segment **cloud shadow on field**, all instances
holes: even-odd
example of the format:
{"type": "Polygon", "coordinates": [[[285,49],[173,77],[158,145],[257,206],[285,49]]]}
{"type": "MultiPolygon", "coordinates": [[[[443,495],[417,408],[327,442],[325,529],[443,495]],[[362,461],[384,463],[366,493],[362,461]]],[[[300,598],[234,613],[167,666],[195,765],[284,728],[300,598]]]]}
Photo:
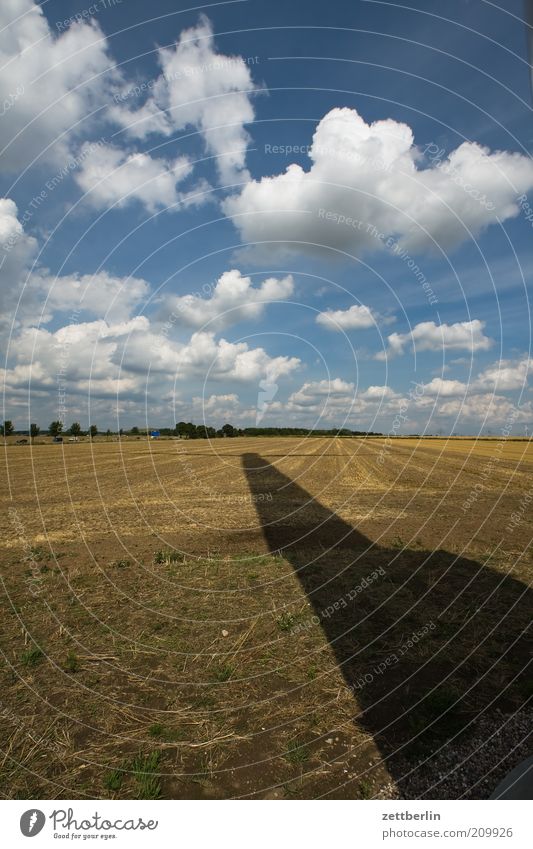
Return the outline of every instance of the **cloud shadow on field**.
{"type": "MultiPolygon", "coordinates": [[[[409,765],[431,757],[453,737],[462,742],[469,737],[468,725],[482,710],[514,711],[527,700],[527,668],[532,649],[524,633],[530,622],[533,593],[522,583],[484,564],[446,552],[385,548],[373,543],[258,454],[249,453],[243,456],[243,466],[269,551],[278,552],[290,563],[312,607],[307,624],[297,625],[286,639],[301,639],[306,627],[321,628],[347,685],[354,694],[354,720],[373,737],[390,773],[402,791],[407,789],[409,765]]],[[[439,798],[438,783],[429,796],[439,798]]]]}

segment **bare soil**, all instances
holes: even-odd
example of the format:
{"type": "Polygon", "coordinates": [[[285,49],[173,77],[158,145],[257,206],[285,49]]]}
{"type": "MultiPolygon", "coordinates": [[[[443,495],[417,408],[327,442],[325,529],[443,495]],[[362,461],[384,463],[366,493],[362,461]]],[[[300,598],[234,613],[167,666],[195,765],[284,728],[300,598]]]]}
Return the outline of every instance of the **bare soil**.
{"type": "Polygon", "coordinates": [[[528,753],[524,717],[532,694],[528,632],[531,617],[533,445],[530,441],[247,438],[213,440],[143,440],[5,446],[1,489],[5,506],[0,551],[2,577],[0,735],[0,794],[5,798],[390,798],[487,797],[505,772],[528,753]]]}

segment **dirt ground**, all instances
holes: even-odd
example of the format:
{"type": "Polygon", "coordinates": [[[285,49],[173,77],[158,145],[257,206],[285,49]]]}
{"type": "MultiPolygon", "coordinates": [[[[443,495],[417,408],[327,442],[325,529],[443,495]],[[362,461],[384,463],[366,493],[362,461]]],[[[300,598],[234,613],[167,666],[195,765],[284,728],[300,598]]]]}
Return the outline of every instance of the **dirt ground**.
{"type": "Polygon", "coordinates": [[[533,691],[527,666],[532,653],[526,632],[531,619],[533,444],[527,440],[240,438],[213,440],[139,440],[69,444],[5,445],[3,454],[1,565],[2,583],[0,733],[0,794],[5,798],[421,798],[487,797],[505,772],[527,754],[523,718],[533,691]]]}

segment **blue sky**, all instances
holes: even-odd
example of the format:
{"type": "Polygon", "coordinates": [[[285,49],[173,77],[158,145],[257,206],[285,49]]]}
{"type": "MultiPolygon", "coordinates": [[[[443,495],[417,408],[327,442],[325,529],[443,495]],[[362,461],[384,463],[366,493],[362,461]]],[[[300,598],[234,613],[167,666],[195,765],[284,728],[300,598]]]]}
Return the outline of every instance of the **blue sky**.
{"type": "Polygon", "coordinates": [[[453,2],[445,6],[435,3],[332,2],[328,3],[232,2],[179,11],[171,0],[75,2],[8,0],[0,7],[2,198],[0,202],[0,273],[4,304],[4,415],[21,428],[57,418],[105,427],[166,426],[184,418],[210,423],[342,426],[388,432],[485,433],[522,435],[533,426],[529,289],[533,263],[533,117],[522,3],[453,2]]]}

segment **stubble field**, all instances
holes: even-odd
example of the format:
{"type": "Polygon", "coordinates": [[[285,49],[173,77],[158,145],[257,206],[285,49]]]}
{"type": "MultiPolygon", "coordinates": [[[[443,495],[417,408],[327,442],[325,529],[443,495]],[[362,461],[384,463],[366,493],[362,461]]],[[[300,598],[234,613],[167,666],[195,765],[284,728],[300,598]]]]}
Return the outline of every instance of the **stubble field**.
{"type": "Polygon", "coordinates": [[[5,447],[3,468],[2,587],[2,647],[0,792],[4,798],[396,798],[487,797],[505,772],[527,754],[528,702],[532,693],[527,630],[531,617],[533,444],[526,440],[243,439],[132,441],[5,447]]]}

